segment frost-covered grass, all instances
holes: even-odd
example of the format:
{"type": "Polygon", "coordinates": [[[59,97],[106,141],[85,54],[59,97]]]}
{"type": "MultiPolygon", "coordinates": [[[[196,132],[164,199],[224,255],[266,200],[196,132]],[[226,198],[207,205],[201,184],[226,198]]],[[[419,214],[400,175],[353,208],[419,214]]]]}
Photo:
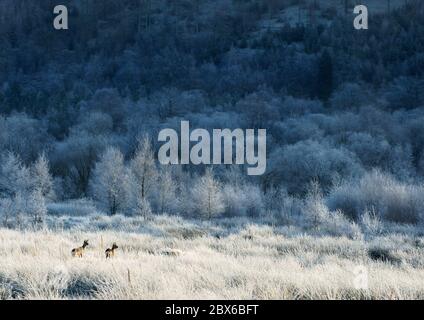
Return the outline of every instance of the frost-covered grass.
{"type": "Polygon", "coordinates": [[[146,221],[140,218],[110,217],[94,217],[65,225],[50,225],[49,230],[33,231],[20,231],[0,229],[0,298],[7,299],[351,299],[424,299],[424,239],[418,228],[394,225],[377,236],[367,236],[356,240],[344,237],[314,236],[297,227],[255,223],[246,219],[221,219],[210,222],[200,222],[165,216],[146,221]],[[361,265],[367,268],[369,275],[369,290],[355,289],[355,270],[361,265]],[[91,243],[82,259],[71,257],[70,250],[86,239],[91,243]],[[120,245],[116,257],[110,260],[105,259],[104,250],[114,242],[120,245]]]}

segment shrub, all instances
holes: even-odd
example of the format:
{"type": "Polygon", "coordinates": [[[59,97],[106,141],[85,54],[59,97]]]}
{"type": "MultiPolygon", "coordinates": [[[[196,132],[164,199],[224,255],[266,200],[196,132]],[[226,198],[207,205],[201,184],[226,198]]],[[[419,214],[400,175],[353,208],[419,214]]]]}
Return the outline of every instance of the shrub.
{"type": "Polygon", "coordinates": [[[279,224],[290,224],[294,223],[296,218],[299,216],[302,211],[301,204],[301,199],[288,195],[286,188],[278,187],[280,188],[270,187],[264,195],[264,208],[267,215],[272,217],[276,219],[279,224]]]}
{"type": "Polygon", "coordinates": [[[263,204],[262,193],[259,187],[251,184],[244,184],[236,186],[229,184],[225,184],[223,188],[222,197],[226,215],[231,216],[252,216],[250,217],[259,216],[263,211],[263,204]]]}
{"type": "Polygon", "coordinates": [[[377,215],[374,211],[370,212],[369,210],[365,211],[361,217],[361,225],[364,231],[369,234],[374,235],[380,234],[381,233],[383,228],[381,220],[380,220],[377,215]]]}
{"type": "Polygon", "coordinates": [[[304,202],[303,210],[305,218],[305,222],[307,227],[313,228],[317,231],[328,234],[332,236],[347,236],[353,239],[361,238],[361,232],[358,225],[349,220],[338,210],[330,211],[326,205],[323,196],[319,189],[319,185],[315,182],[313,182],[310,187],[308,194],[304,202]]]}
{"type": "Polygon", "coordinates": [[[64,216],[86,216],[94,214],[99,214],[94,204],[91,200],[85,199],[79,199],[77,200],[70,200],[65,202],[51,203],[47,204],[48,213],[49,215],[64,216]]]}
{"type": "Polygon", "coordinates": [[[273,172],[272,177],[269,178],[273,184],[284,183],[290,194],[305,194],[307,190],[308,184],[311,180],[317,180],[325,191],[331,188],[335,176],[339,176],[347,179],[361,174],[362,168],[354,154],[343,148],[336,148],[327,143],[321,143],[314,141],[303,141],[295,144],[276,149],[271,153],[268,172],[273,172]]]}
{"type": "Polygon", "coordinates": [[[355,220],[359,220],[362,213],[368,210],[373,210],[379,218],[392,222],[403,223],[410,223],[414,224],[422,220],[423,216],[422,210],[424,203],[424,186],[406,184],[396,180],[391,176],[374,169],[357,181],[350,182],[337,186],[332,190],[327,198],[327,204],[331,210],[340,210],[347,216],[355,220]]]}
{"type": "Polygon", "coordinates": [[[368,255],[371,259],[376,261],[385,262],[397,265],[401,263],[401,259],[400,259],[392,254],[388,249],[377,247],[372,248],[368,249],[368,255]]]}

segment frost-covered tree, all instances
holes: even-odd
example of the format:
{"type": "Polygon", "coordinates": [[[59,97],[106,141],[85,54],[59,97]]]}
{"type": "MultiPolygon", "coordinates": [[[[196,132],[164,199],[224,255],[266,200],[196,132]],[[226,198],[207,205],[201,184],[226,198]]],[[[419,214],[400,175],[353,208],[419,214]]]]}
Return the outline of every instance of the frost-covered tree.
{"type": "Polygon", "coordinates": [[[280,186],[274,187],[276,186],[272,186],[268,188],[267,188],[266,192],[264,195],[264,206],[267,211],[279,211],[282,209],[285,199],[289,197],[289,196],[286,189],[280,186]]]}
{"type": "Polygon", "coordinates": [[[136,197],[147,198],[152,190],[157,177],[157,173],[156,168],[154,157],[154,153],[148,136],[144,136],[143,138],[139,140],[135,155],[131,162],[131,173],[132,173],[136,197]]]}
{"type": "Polygon", "coordinates": [[[192,188],[192,193],[193,209],[199,214],[209,219],[220,214],[224,212],[225,207],[224,207],[222,187],[220,182],[215,178],[212,169],[208,168],[203,176],[200,177],[195,183],[192,188]]]}
{"type": "Polygon", "coordinates": [[[52,162],[58,173],[65,178],[65,180],[69,193],[75,197],[86,196],[92,168],[96,159],[97,155],[101,153],[104,147],[105,142],[103,137],[95,137],[84,132],[77,135],[72,135],[62,142],[56,144],[52,157],[52,162]]]}
{"type": "Polygon", "coordinates": [[[316,228],[320,223],[321,223],[329,219],[329,211],[325,203],[322,190],[318,180],[311,180],[308,186],[307,194],[305,196],[303,212],[304,210],[305,220],[306,224],[316,228]]]}
{"type": "Polygon", "coordinates": [[[48,146],[51,138],[47,132],[46,122],[41,121],[22,113],[19,113],[0,120],[0,128],[5,130],[0,134],[0,148],[3,150],[8,150],[19,156],[24,161],[28,163],[35,160],[40,151],[48,146]]]}
{"type": "Polygon", "coordinates": [[[150,203],[146,198],[144,198],[138,197],[140,198],[136,198],[136,202],[134,210],[135,214],[144,218],[145,219],[147,219],[151,217],[152,215],[152,211],[150,203]]]}
{"type": "Polygon", "coordinates": [[[49,168],[49,163],[44,153],[39,156],[39,157],[36,161],[31,168],[31,175],[33,182],[33,188],[41,193],[41,196],[48,199],[53,199],[54,197],[53,183],[53,179],[50,173],[49,168]]]}
{"type": "Polygon", "coordinates": [[[373,103],[373,97],[369,93],[368,88],[363,88],[360,84],[354,83],[344,83],[342,87],[332,94],[330,101],[332,107],[336,110],[347,109],[352,110],[355,108],[369,104],[373,103]]]}
{"type": "Polygon", "coordinates": [[[9,151],[7,154],[3,155],[1,164],[0,169],[0,196],[5,197],[13,197],[18,193],[22,194],[26,194],[30,192],[32,185],[32,181],[30,172],[29,168],[22,163],[19,157],[9,151]]]}
{"type": "Polygon", "coordinates": [[[0,213],[1,221],[3,226],[8,226],[9,223],[12,218],[13,218],[14,214],[14,205],[13,201],[9,198],[2,198],[4,199],[0,199],[0,213]]]}
{"type": "Polygon", "coordinates": [[[17,226],[22,226],[24,223],[25,218],[28,217],[27,211],[28,207],[28,198],[23,196],[19,193],[12,198],[13,207],[12,205],[12,212],[14,223],[17,226]]]}
{"type": "Polygon", "coordinates": [[[110,115],[113,120],[114,127],[121,125],[121,123],[125,114],[125,105],[122,98],[116,89],[108,88],[104,88],[96,91],[87,106],[90,111],[96,110],[95,111],[104,113],[110,115]]]}
{"type": "Polygon", "coordinates": [[[50,197],[53,195],[52,184],[52,179],[49,172],[47,160],[43,154],[39,158],[30,168],[24,165],[17,156],[12,153],[8,153],[3,158],[3,162],[0,168],[0,197],[3,197],[0,207],[3,212],[4,223],[7,224],[12,219],[16,222],[22,221],[24,217],[31,217],[31,221],[33,225],[42,223],[47,212],[46,203],[46,197],[50,197]]]}
{"type": "Polygon", "coordinates": [[[95,165],[91,182],[91,191],[94,198],[107,210],[108,214],[113,215],[125,209],[128,201],[129,183],[128,173],[124,163],[124,159],[122,153],[117,149],[113,147],[109,147],[101,156],[99,161],[95,165]]]}
{"type": "Polygon", "coordinates": [[[45,197],[43,195],[41,190],[39,189],[35,189],[29,196],[26,202],[26,207],[27,205],[26,212],[31,216],[32,220],[32,224],[35,226],[42,224],[47,213],[47,209],[45,201],[45,197]]]}
{"type": "Polygon", "coordinates": [[[321,143],[314,141],[302,141],[293,145],[288,145],[281,149],[276,148],[270,156],[269,167],[267,176],[268,180],[268,184],[272,184],[276,185],[283,182],[290,194],[295,193],[305,195],[310,181],[314,180],[318,181],[322,188],[326,190],[331,186],[335,177],[349,178],[360,175],[363,170],[356,156],[352,153],[341,147],[335,147],[327,143],[321,143]]]}
{"type": "Polygon", "coordinates": [[[424,80],[418,78],[406,77],[399,77],[394,80],[383,93],[388,101],[391,108],[401,108],[410,109],[415,108],[421,106],[424,102],[424,96],[423,92],[424,88],[424,80]]]}
{"type": "Polygon", "coordinates": [[[263,195],[258,185],[251,184],[249,183],[239,184],[240,185],[232,184],[226,184],[223,186],[222,195],[223,206],[224,206],[226,215],[231,216],[238,216],[242,215],[244,216],[255,217],[259,216],[262,212],[264,208],[263,203],[263,195]]]}
{"type": "Polygon", "coordinates": [[[170,170],[166,167],[161,170],[158,177],[157,186],[157,192],[158,190],[157,199],[157,203],[158,209],[160,213],[168,212],[168,210],[172,210],[176,205],[176,201],[177,195],[176,197],[177,184],[174,179],[170,170]]]}

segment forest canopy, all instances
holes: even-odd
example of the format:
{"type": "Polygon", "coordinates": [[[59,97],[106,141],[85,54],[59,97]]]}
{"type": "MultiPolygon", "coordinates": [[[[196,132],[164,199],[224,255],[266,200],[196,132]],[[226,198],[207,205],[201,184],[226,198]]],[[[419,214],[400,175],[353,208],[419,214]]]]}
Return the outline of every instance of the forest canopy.
{"type": "MultiPolygon", "coordinates": [[[[391,10],[371,14],[369,31],[353,29],[351,8],[325,6],[326,1],[224,0],[65,0],[60,2],[69,8],[69,30],[56,30],[51,26],[55,1],[3,0],[0,4],[0,137],[0,195],[3,207],[10,204],[6,199],[14,199],[14,203],[33,203],[37,217],[45,211],[41,202],[59,201],[89,197],[95,199],[107,213],[148,214],[152,212],[184,213],[199,212],[208,217],[219,214],[236,215],[257,215],[271,208],[272,198],[307,197],[312,182],[317,182],[332,209],[345,211],[346,216],[355,218],[362,205],[347,208],[349,190],[358,190],[361,183],[371,185],[372,176],[388,186],[410,186],[407,192],[412,202],[418,197],[424,174],[424,3],[411,0],[391,10]],[[261,177],[245,177],[237,166],[221,166],[210,169],[203,166],[163,167],[157,163],[158,133],[163,128],[177,129],[183,120],[198,128],[267,128],[267,172],[261,177]],[[213,195],[211,202],[204,204],[205,195],[213,195]],[[21,185],[10,184],[18,178],[21,185]]],[[[415,213],[409,221],[416,221],[421,213],[415,213]]],[[[357,194],[353,201],[362,202],[357,194]]],[[[399,220],[394,212],[390,219],[399,220]]]]}

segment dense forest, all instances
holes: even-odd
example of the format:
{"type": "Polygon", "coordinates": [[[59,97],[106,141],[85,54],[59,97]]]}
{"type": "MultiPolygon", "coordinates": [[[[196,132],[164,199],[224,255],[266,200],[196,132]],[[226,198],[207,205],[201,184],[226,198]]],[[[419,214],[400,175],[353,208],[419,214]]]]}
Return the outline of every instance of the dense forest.
{"type": "Polygon", "coordinates": [[[283,223],[297,219],[315,224],[320,219],[380,219],[397,222],[418,223],[424,221],[424,14],[424,2],[411,0],[380,12],[370,12],[370,30],[354,30],[352,1],[332,1],[340,5],[328,7],[326,0],[62,0],[69,10],[69,30],[55,30],[52,25],[55,1],[1,0],[0,8],[0,216],[6,225],[28,216],[38,224],[49,210],[63,208],[57,204],[82,199],[91,199],[104,214],[147,215],[166,213],[193,216],[275,216],[283,223]],[[162,166],[157,163],[157,134],[163,128],[178,128],[182,119],[199,128],[267,128],[267,170],[263,176],[249,177],[241,166],[162,166]]]}

